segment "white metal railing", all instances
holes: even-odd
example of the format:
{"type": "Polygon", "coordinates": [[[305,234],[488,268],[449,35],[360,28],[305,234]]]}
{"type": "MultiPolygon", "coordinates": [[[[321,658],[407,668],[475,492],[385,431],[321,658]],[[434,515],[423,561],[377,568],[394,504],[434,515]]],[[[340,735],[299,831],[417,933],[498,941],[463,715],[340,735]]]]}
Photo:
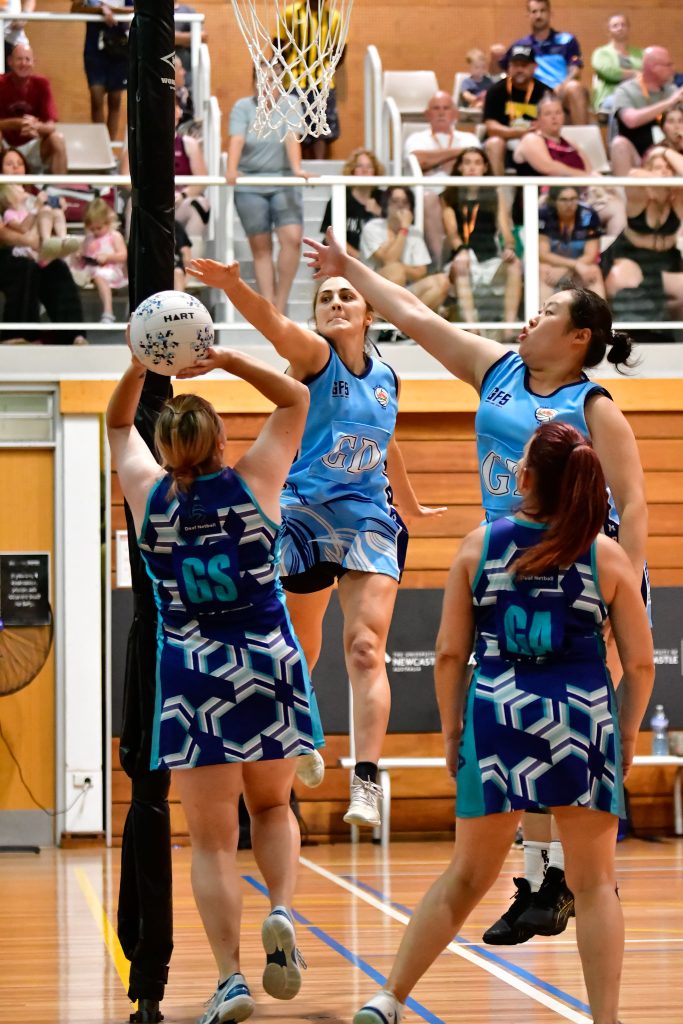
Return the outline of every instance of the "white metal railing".
{"type": "Polygon", "coordinates": [[[364,147],[377,154],[381,133],[382,115],[381,111],[382,89],[382,65],[378,50],[374,45],[367,46],[364,63],[364,147]]]}
{"type": "MultiPolygon", "coordinates": [[[[577,178],[507,177],[464,177],[430,176],[429,185],[441,188],[449,186],[511,187],[523,188],[524,230],[524,315],[525,321],[537,313],[539,306],[539,273],[538,220],[539,190],[548,186],[576,187],[577,178]]],[[[219,161],[220,174],[203,176],[179,176],[176,180],[179,185],[202,185],[211,189],[217,200],[212,212],[216,226],[212,253],[217,260],[226,261],[234,258],[234,225],[233,188],[227,185],[224,175],[225,163],[223,154],[219,161]]],[[[255,176],[239,178],[236,185],[317,188],[330,189],[332,201],[332,226],[339,240],[345,242],[346,189],[358,182],[358,178],[334,175],[305,180],[291,177],[255,176]]],[[[130,186],[130,177],[118,175],[49,176],[45,175],[12,176],[0,175],[0,183],[20,183],[47,186],[67,185],[76,182],[97,186],[130,186]]],[[[49,330],[80,329],[90,331],[112,330],[125,327],[123,323],[104,325],[97,323],[49,324],[37,323],[0,323],[3,330],[49,330]]],[[[363,177],[363,186],[378,187],[390,185],[418,188],[425,183],[422,176],[385,176],[363,177]]],[[[516,329],[522,322],[482,321],[476,323],[462,322],[457,326],[479,329],[516,329]]],[[[683,178],[647,179],[648,187],[683,188],[683,178]]],[[[227,320],[216,322],[216,330],[249,330],[248,324],[236,323],[230,312],[227,320]]],[[[609,178],[608,185],[616,187],[643,187],[630,178],[609,178]]],[[[647,330],[648,322],[630,321],[614,324],[618,328],[628,330],[647,330]]],[[[659,320],[656,325],[658,329],[683,329],[683,321],[659,320]]],[[[581,179],[581,186],[606,185],[606,179],[600,175],[581,179]]]]}

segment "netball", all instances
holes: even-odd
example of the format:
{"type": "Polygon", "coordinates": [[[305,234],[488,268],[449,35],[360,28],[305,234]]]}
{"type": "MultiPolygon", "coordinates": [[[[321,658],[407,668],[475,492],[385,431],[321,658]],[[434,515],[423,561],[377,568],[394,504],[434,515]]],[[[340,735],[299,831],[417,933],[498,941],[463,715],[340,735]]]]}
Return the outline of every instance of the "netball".
{"type": "Polygon", "coordinates": [[[205,306],[191,294],[170,290],[153,294],[140,303],[130,318],[130,335],[133,351],[143,365],[161,375],[171,376],[192,365],[205,354],[214,341],[214,330],[212,318],[205,306]]]}

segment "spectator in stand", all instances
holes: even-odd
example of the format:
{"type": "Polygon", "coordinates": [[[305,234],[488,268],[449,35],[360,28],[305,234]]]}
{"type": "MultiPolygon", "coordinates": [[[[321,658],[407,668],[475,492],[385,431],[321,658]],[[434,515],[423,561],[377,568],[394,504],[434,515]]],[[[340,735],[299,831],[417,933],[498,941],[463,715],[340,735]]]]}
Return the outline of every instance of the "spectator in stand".
{"type": "Polygon", "coordinates": [[[180,291],[186,291],[186,270],[189,266],[192,260],[192,243],[183,226],[177,221],[175,221],[174,274],[174,289],[180,291]]]}
{"type": "Polygon", "coordinates": [[[660,46],[647,47],[644,53],[641,74],[619,85],[614,94],[610,127],[610,160],[614,176],[627,176],[632,169],[640,166],[644,155],[655,142],[653,130],[665,112],[681,104],[683,100],[683,86],[677,88],[673,83],[674,65],[668,50],[660,46]]]}
{"type": "Polygon", "coordinates": [[[506,71],[512,49],[517,46],[531,47],[536,60],[535,77],[560,98],[568,116],[569,122],[576,125],[588,123],[588,94],[580,79],[583,62],[579,41],[570,33],[557,31],[550,26],[551,11],[550,0],[528,0],[527,9],[531,31],[529,35],[515,41],[506,52],[498,45],[491,48],[491,66],[496,70],[502,69],[506,71]]]}
{"type": "Polygon", "coordinates": [[[512,167],[512,152],[520,139],[535,128],[539,101],[547,91],[546,86],[535,77],[536,65],[532,48],[528,46],[516,45],[511,48],[508,59],[508,72],[506,77],[493,84],[486,93],[483,111],[483,118],[486,134],[484,146],[495,175],[504,175],[506,168],[512,167]]]}
{"type": "Polygon", "coordinates": [[[463,80],[460,91],[460,105],[475,109],[483,107],[484,102],[487,91],[493,84],[493,78],[487,74],[487,59],[485,54],[481,49],[473,48],[467,52],[466,59],[468,66],[468,77],[463,80]]]}
{"type": "MultiPolygon", "coordinates": [[[[186,84],[189,90],[192,91],[191,40],[191,23],[175,20],[175,54],[180,58],[186,74],[186,84]]],[[[174,14],[196,14],[195,8],[185,4],[174,2],[174,14]]],[[[201,42],[207,42],[208,35],[202,28],[201,35],[201,42]]]]}
{"type": "Polygon", "coordinates": [[[29,45],[29,41],[25,31],[25,21],[21,20],[21,14],[34,12],[37,0],[4,0],[3,12],[7,14],[17,14],[17,19],[3,22],[4,32],[5,60],[6,64],[14,47],[19,44],[29,45]]]}
{"type": "Polygon", "coordinates": [[[106,201],[98,198],[92,201],[89,205],[84,218],[85,236],[81,248],[80,254],[71,258],[70,265],[75,274],[78,284],[85,285],[92,282],[98,293],[103,309],[100,319],[101,323],[111,323],[115,321],[112,290],[122,288],[128,285],[126,244],[123,237],[116,228],[117,222],[116,214],[106,201]]]}
{"type": "Polygon", "coordinates": [[[35,250],[27,245],[25,253],[14,250],[14,254],[26,256],[46,263],[53,259],[65,257],[79,249],[81,240],[73,236],[68,238],[65,217],[60,198],[42,191],[35,195],[27,191],[21,184],[0,184],[0,209],[3,223],[11,226],[21,233],[33,235],[33,227],[38,229],[39,248],[35,250]]]}
{"type": "Polygon", "coordinates": [[[383,215],[368,222],[362,229],[360,245],[362,259],[382,276],[399,285],[407,287],[431,309],[436,310],[445,300],[448,288],[447,274],[440,273],[428,275],[429,253],[423,236],[413,224],[415,204],[413,192],[408,188],[392,185],[385,192],[382,198],[383,215]]]}
{"type": "Polygon", "coordinates": [[[57,110],[49,80],[33,73],[34,66],[33,53],[30,45],[18,44],[12,52],[8,64],[10,71],[0,77],[0,129],[4,145],[17,149],[23,154],[32,173],[48,172],[54,174],[64,174],[67,170],[66,148],[63,135],[56,130],[57,110]]]}
{"type": "Polygon", "coordinates": [[[91,123],[106,123],[110,139],[118,139],[122,96],[127,87],[128,71],[128,41],[129,23],[118,23],[115,17],[116,13],[130,13],[135,0],[120,0],[112,5],[96,0],[72,0],[70,13],[101,14],[102,23],[90,22],[86,24],[84,52],[84,65],[90,95],[91,123]]]}
{"type": "Polygon", "coordinates": [[[627,187],[627,223],[623,232],[603,254],[603,261],[607,269],[606,285],[608,298],[612,304],[618,299],[619,314],[627,313],[626,319],[648,320],[653,318],[678,319],[683,318],[683,259],[677,244],[683,221],[683,189],[656,187],[648,188],[642,179],[683,176],[683,156],[667,147],[658,146],[650,150],[641,167],[632,169],[628,175],[641,182],[643,187],[627,187]]]}
{"type": "Polygon", "coordinates": [[[587,204],[580,202],[578,189],[571,187],[552,187],[545,202],[539,209],[540,298],[542,305],[553,292],[567,288],[590,289],[605,299],[605,288],[600,265],[600,238],[602,231],[597,213],[587,204]]]}
{"type": "MultiPolygon", "coordinates": [[[[303,203],[301,189],[293,187],[239,185],[234,192],[235,207],[248,239],[253,257],[257,290],[281,312],[286,312],[287,300],[299,264],[303,225],[303,203]],[[273,261],[273,230],[281,246],[276,267],[273,261]]],[[[253,175],[308,177],[301,167],[301,146],[292,133],[282,129],[263,138],[257,135],[253,128],[257,105],[255,93],[256,75],[254,71],[252,95],[239,99],[231,110],[229,128],[227,183],[234,186],[237,177],[253,175]]]]}
{"type": "MultiPolygon", "coordinates": [[[[382,215],[381,203],[382,191],[374,187],[363,186],[360,181],[346,190],[346,250],[351,255],[359,257],[361,231],[365,223],[382,215]]],[[[385,170],[383,165],[372,152],[361,147],[354,150],[342,168],[342,175],[362,177],[383,175],[385,170]]],[[[319,231],[324,235],[332,223],[332,199],[327,204],[319,231]]]]}
{"type": "Polygon", "coordinates": [[[683,107],[677,106],[665,112],[661,120],[660,124],[664,137],[661,142],[662,145],[672,149],[678,153],[683,153],[683,107]]]}
{"type": "MultiPolygon", "coordinates": [[[[521,295],[522,274],[520,261],[515,254],[515,243],[507,205],[499,189],[490,188],[453,186],[446,189],[441,196],[445,234],[452,252],[452,260],[449,270],[450,279],[455,288],[461,318],[475,325],[480,318],[475,302],[475,290],[481,286],[487,294],[498,286],[504,289],[504,318],[508,323],[517,320],[521,295]]],[[[451,174],[466,177],[491,175],[492,169],[485,152],[475,147],[464,150],[456,160],[451,174]]],[[[513,331],[509,340],[516,339],[518,332],[513,331]]]]}
{"type": "MultiPolygon", "coordinates": [[[[210,216],[210,205],[204,194],[204,185],[185,185],[176,187],[175,198],[175,220],[182,224],[189,236],[196,239],[205,237],[210,216]]],[[[175,112],[176,122],[176,130],[174,147],[175,155],[175,175],[204,176],[208,173],[201,143],[189,134],[182,134],[178,131],[182,115],[182,109],[176,96],[175,112]]]]}
{"type": "Polygon", "coordinates": [[[513,155],[513,163],[519,175],[560,176],[586,176],[594,173],[586,155],[580,147],[575,146],[562,137],[562,130],[564,126],[564,111],[560,99],[550,93],[538,102],[536,128],[521,139],[513,155]]]}
{"type": "Polygon", "coordinates": [[[643,58],[643,50],[629,45],[630,22],[626,15],[618,13],[609,18],[607,25],[610,38],[609,42],[593,51],[591,62],[597,80],[592,97],[593,109],[598,113],[608,114],[612,109],[614,93],[618,85],[634,78],[641,69],[643,58]]]}
{"type": "Polygon", "coordinates": [[[192,97],[189,89],[187,85],[187,75],[180,56],[176,54],[174,60],[175,74],[176,102],[180,105],[181,111],[180,120],[177,127],[184,125],[194,120],[194,106],[192,97]]]}
{"type": "MultiPolygon", "coordinates": [[[[425,114],[430,128],[411,133],[405,141],[404,156],[415,155],[424,176],[448,174],[455,159],[463,149],[481,144],[472,132],[461,132],[456,129],[457,112],[452,95],[440,89],[430,99],[425,114]]],[[[442,265],[444,237],[439,196],[441,189],[424,187],[424,223],[425,239],[429,250],[431,261],[438,269],[442,265]]]]}

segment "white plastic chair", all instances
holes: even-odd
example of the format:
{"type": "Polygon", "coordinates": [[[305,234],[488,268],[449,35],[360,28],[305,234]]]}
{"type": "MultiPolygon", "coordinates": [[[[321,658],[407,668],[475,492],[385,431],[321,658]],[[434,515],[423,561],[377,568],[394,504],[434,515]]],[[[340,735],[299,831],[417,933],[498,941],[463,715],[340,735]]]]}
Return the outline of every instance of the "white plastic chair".
{"type": "Polygon", "coordinates": [[[423,116],[429,100],[439,87],[436,75],[433,71],[425,70],[415,71],[385,71],[383,81],[383,93],[385,98],[392,97],[397,106],[402,119],[413,117],[423,116]]]}
{"type": "Polygon", "coordinates": [[[583,149],[591,165],[591,169],[597,173],[609,173],[611,169],[599,125],[592,125],[566,125],[562,130],[562,136],[571,143],[583,149]]]}
{"type": "Polygon", "coordinates": [[[56,123],[56,130],[64,135],[67,157],[68,172],[108,173],[116,169],[116,160],[114,156],[108,131],[106,125],[85,123],[56,123]]]}

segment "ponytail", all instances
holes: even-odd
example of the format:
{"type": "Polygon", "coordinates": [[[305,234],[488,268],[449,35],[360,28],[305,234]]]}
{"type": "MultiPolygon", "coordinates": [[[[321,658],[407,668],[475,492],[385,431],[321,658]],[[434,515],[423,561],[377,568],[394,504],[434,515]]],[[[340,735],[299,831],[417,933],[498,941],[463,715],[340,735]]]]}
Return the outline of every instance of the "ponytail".
{"type": "Polygon", "coordinates": [[[589,440],[573,427],[561,422],[550,422],[540,427],[534,435],[527,451],[525,468],[533,474],[533,489],[522,508],[548,524],[540,542],[527,550],[512,563],[511,570],[517,576],[535,575],[548,568],[569,566],[583,552],[588,549],[603,526],[607,512],[608,502],[604,474],[598,457],[589,440]]]}
{"type": "Polygon", "coordinates": [[[197,476],[208,470],[216,454],[216,442],[221,435],[222,423],[212,405],[197,395],[188,394],[175,397],[164,406],[157,422],[155,432],[155,444],[164,468],[173,476],[167,497],[173,497],[179,492],[187,494],[197,476]]]}

